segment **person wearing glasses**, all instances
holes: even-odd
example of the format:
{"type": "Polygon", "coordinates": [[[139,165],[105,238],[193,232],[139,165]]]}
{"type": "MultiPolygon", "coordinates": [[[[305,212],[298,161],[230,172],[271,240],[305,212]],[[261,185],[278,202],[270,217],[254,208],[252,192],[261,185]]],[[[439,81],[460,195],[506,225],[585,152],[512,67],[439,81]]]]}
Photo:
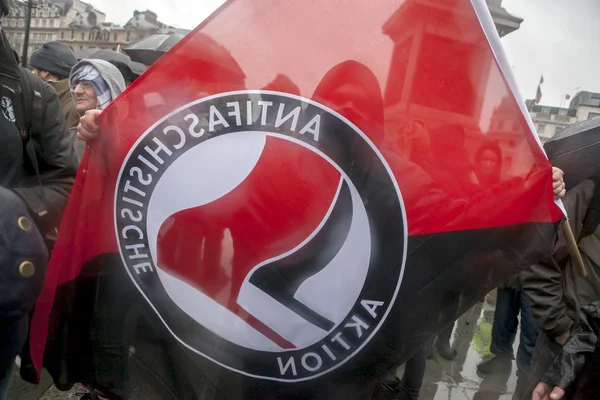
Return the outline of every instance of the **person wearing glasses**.
{"type": "MultiPolygon", "coordinates": [[[[83,116],[87,112],[93,110],[104,110],[125,88],[125,81],[120,71],[112,64],[103,60],[91,59],[81,61],[74,66],[71,72],[70,81],[71,90],[75,104],[75,108],[79,115],[83,116]]],[[[74,145],[77,156],[80,161],[85,150],[85,142],[77,140],[74,145]]]]}

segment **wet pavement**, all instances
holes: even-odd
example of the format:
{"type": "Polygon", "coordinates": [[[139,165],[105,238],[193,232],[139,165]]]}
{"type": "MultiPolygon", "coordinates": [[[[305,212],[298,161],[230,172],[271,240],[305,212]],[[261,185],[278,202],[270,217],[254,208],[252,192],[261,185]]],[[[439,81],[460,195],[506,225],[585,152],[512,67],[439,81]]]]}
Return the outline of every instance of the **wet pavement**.
{"type": "MultiPolygon", "coordinates": [[[[510,400],[514,392],[516,381],[516,364],[514,360],[510,374],[502,375],[490,375],[484,378],[478,375],[476,366],[483,360],[491,356],[489,349],[491,341],[491,334],[495,303],[495,291],[487,295],[483,302],[478,303],[458,320],[454,327],[452,345],[456,352],[456,358],[452,361],[448,361],[442,358],[433,345],[432,358],[427,361],[427,368],[421,393],[420,400],[510,400]]],[[[518,346],[518,331],[514,349],[518,346]]],[[[400,378],[403,372],[402,368],[397,372],[400,378]]]]}
{"type": "MultiPolygon", "coordinates": [[[[516,365],[514,361],[510,375],[499,376],[493,375],[484,378],[478,375],[476,367],[482,360],[490,356],[489,350],[495,302],[495,292],[491,292],[482,302],[478,303],[461,317],[456,323],[452,336],[452,345],[456,352],[456,358],[452,361],[448,361],[442,358],[434,345],[431,359],[427,360],[427,368],[421,393],[420,400],[511,400],[516,383],[516,365]]],[[[39,387],[23,383],[15,373],[15,378],[12,382],[8,400],[43,400],[76,399],[80,398],[78,386],[69,392],[61,392],[52,387],[46,378],[39,387]]],[[[136,396],[134,400],[148,399],[146,396],[136,396]]],[[[402,378],[403,366],[398,371],[398,376],[402,378]]],[[[518,344],[518,333],[515,348],[518,344]]]]}

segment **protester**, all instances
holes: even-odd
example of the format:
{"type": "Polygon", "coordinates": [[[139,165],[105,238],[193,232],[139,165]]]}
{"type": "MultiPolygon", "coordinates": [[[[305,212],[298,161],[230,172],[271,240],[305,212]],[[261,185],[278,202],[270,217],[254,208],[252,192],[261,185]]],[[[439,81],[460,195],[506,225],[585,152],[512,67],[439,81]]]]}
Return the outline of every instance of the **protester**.
{"type": "MultiPolygon", "coordinates": [[[[5,400],[15,356],[21,351],[27,336],[29,315],[41,290],[48,255],[42,237],[49,238],[55,234],[74,181],[77,165],[56,92],[29,71],[21,68],[0,24],[0,93],[2,113],[0,120],[0,232],[0,400],[5,400]]],[[[0,0],[0,21],[9,11],[7,0],[0,0]]]]}
{"type": "MultiPolygon", "coordinates": [[[[70,86],[78,115],[83,115],[87,112],[93,110],[101,111],[125,89],[125,82],[123,77],[117,68],[109,62],[102,60],[90,59],[92,60],[82,60],[73,67],[70,78],[70,86]]],[[[79,143],[75,148],[79,161],[82,157],[85,150],[85,143],[79,143]]]]}
{"type": "Polygon", "coordinates": [[[592,304],[582,308],[579,317],[579,322],[563,347],[561,353],[554,361],[534,391],[533,400],[565,400],[575,398],[579,400],[596,399],[600,390],[600,368],[600,343],[598,339],[600,332],[600,300],[592,304]]]}
{"type": "Polygon", "coordinates": [[[531,299],[531,311],[541,331],[532,358],[530,383],[522,388],[517,388],[515,399],[529,399],[535,386],[541,379],[558,354],[569,336],[582,306],[593,302],[600,298],[600,229],[592,223],[590,217],[597,214],[594,210],[600,198],[599,178],[582,181],[567,193],[564,203],[569,219],[572,229],[578,243],[587,272],[587,277],[580,276],[568,252],[564,236],[560,232],[552,257],[531,267],[522,273],[522,281],[524,289],[531,299]]]}
{"type": "Polygon", "coordinates": [[[46,43],[31,55],[30,64],[33,68],[33,72],[56,90],[62,110],[64,114],[68,129],[75,128],[79,122],[79,116],[75,109],[75,104],[72,96],[68,79],[72,68],[77,63],[77,59],[70,47],[65,44],[55,41],[51,41],[46,43]]]}
{"type": "Polygon", "coordinates": [[[497,289],[497,298],[492,329],[492,338],[490,350],[494,357],[479,364],[476,369],[483,374],[507,374],[511,372],[513,355],[513,346],[516,336],[519,323],[518,318],[521,314],[521,325],[519,345],[517,352],[517,375],[519,379],[528,380],[533,351],[538,337],[539,331],[531,313],[529,298],[523,290],[518,275],[503,284],[497,289]]]}

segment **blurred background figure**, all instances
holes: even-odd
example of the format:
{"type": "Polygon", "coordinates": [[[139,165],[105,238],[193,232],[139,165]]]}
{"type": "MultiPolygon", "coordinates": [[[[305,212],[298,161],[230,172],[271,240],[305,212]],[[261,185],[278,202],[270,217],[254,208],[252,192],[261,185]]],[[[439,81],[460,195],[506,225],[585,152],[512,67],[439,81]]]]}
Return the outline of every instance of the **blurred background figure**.
{"type": "Polygon", "coordinates": [[[30,64],[35,74],[43,80],[51,85],[56,90],[62,110],[64,114],[68,129],[76,127],[79,123],[79,116],[76,111],[74,102],[71,93],[68,78],[73,67],[77,63],[77,59],[70,47],[65,44],[56,41],[52,41],[44,44],[31,55],[30,64]]]}

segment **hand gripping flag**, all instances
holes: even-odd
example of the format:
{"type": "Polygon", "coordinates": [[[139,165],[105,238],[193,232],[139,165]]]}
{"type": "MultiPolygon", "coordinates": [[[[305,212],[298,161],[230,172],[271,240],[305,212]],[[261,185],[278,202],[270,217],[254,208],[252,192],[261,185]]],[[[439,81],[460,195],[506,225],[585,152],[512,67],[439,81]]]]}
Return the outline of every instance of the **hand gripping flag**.
{"type": "Polygon", "coordinates": [[[399,0],[326,2],[239,0],[228,2],[161,59],[101,114],[99,136],[84,156],[32,324],[31,351],[36,366],[46,365],[60,389],[80,381],[119,397],[146,390],[142,398],[255,399],[366,399],[373,384],[498,284],[541,257],[549,249],[561,211],[552,202],[551,169],[514,90],[514,81],[501,67],[506,62],[484,0],[399,0]]]}

